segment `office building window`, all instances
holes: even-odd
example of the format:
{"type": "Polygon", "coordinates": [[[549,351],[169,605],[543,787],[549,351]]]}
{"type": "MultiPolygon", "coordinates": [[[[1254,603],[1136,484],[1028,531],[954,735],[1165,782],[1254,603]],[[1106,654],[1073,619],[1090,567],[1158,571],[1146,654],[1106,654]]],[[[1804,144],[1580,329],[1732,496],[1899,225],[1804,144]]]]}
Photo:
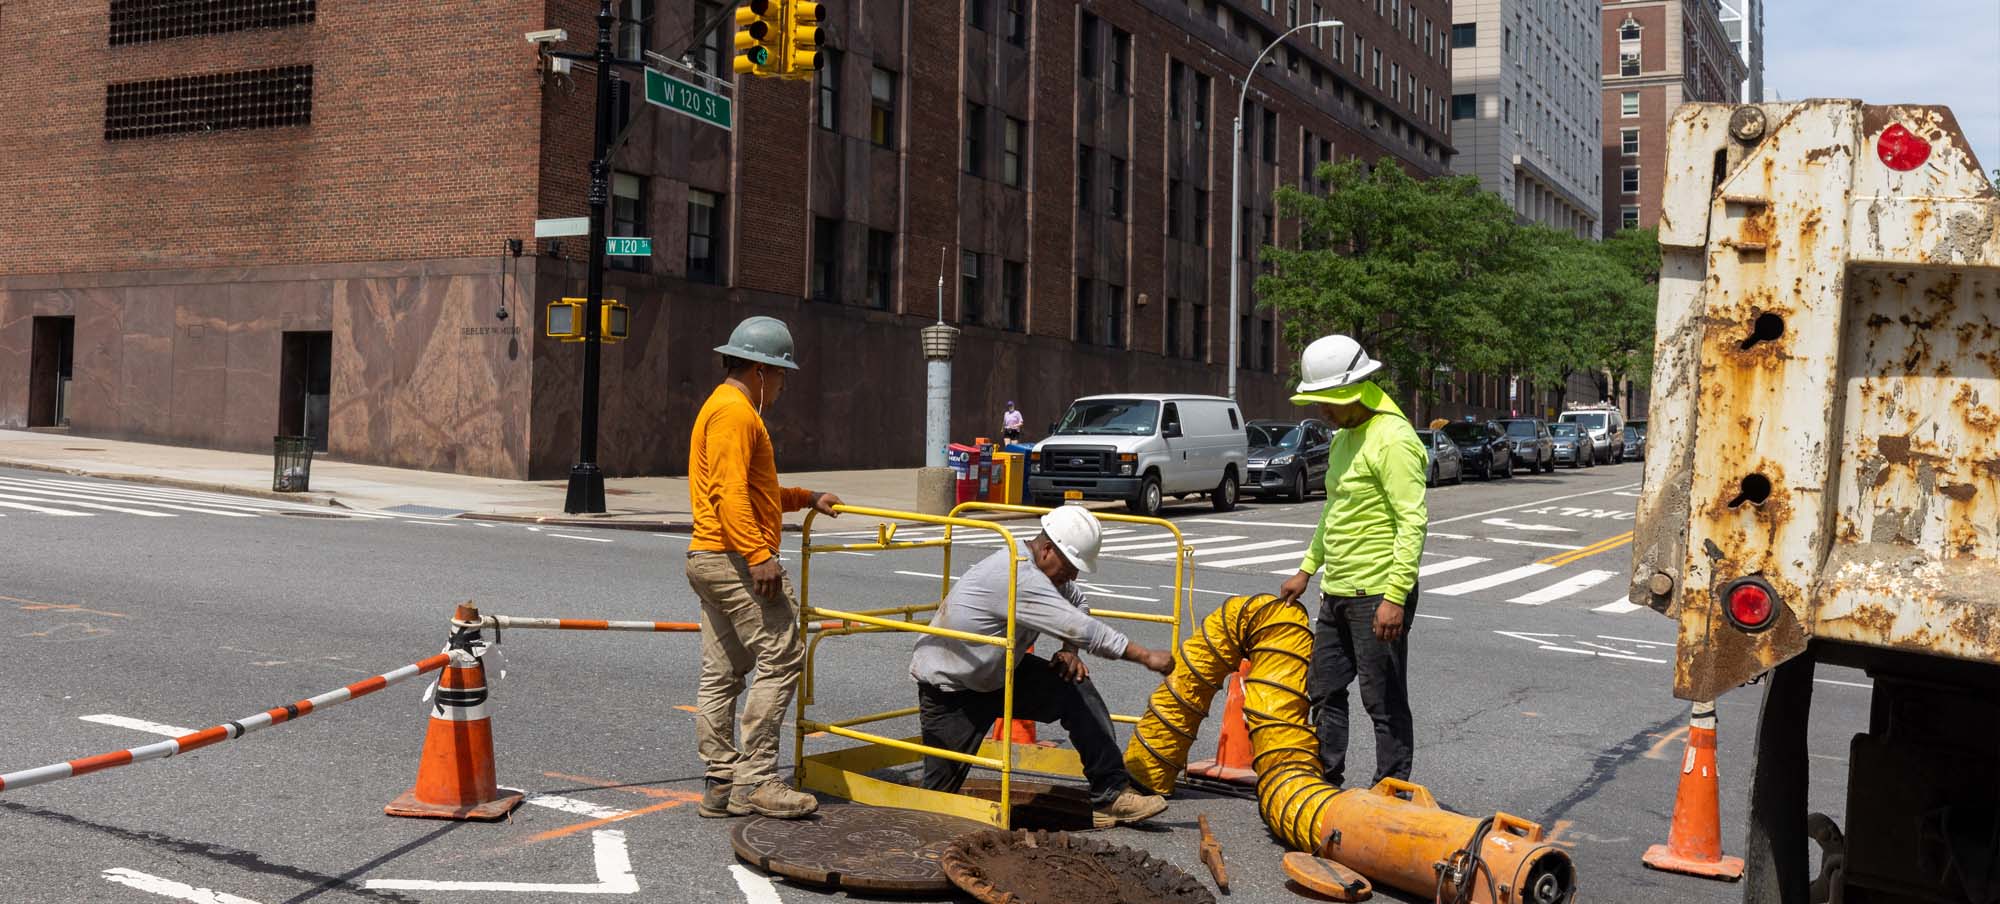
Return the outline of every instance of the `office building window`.
{"type": "Polygon", "coordinates": [[[840,260],[840,224],[838,220],[822,217],[814,217],[813,229],[812,300],[835,302],[840,300],[839,282],[840,260]]]}
{"type": "Polygon", "coordinates": [[[1094,152],[1088,145],[1079,145],[1076,169],[1077,203],[1079,209],[1083,211],[1091,210],[1093,191],[1094,152]]]}
{"type": "Polygon", "coordinates": [[[1190,306],[1190,330],[1189,357],[1199,361],[1206,360],[1208,353],[1208,306],[1205,302],[1197,301],[1190,306]]]}
{"type": "MultiPolygon", "coordinates": [[[[707,36],[694,50],[692,64],[698,70],[713,75],[722,75],[729,71],[730,64],[724,56],[722,49],[725,32],[734,31],[726,25],[708,31],[707,36]]],[[[733,3],[726,7],[721,3],[714,0],[698,0],[694,5],[695,14],[694,21],[700,25],[706,25],[721,17],[733,15],[731,8],[733,3]]]]}
{"type": "Polygon", "coordinates": [[[1095,332],[1093,295],[1095,287],[1093,280],[1080,277],[1077,281],[1075,312],[1075,340],[1080,344],[1093,344],[1095,332]]]}
{"type": "Polygon", "coordinates": [[[1391,100],[1393,101],[1402,99],[1401,90],[1401,75],[1400,64],[1392,61],[1390,65],[1389,88],[1391,100]]]}
{"type": "MultiPolygon", "coordinates": [[[[647,236],[646,214],[647,180],[637,175],[614,172],[612,178],[611,236],[647,236]]],[[[631,255],[608,256],[609,266],[617,269],[641,271],[650,270],[651,257],[631,255]]]]}
{"type": "Polygon", "coordinates": [[[1166,301],[1163,355],[1172,358],[1182,357],[1183,351],[1180,340],[1182,332],[1181,317],[1182,301],[1177,298],[1170,297],[1166,301]]]}
{"type": "Polygon", "coordinates": [[[1209,192],[1196,188],[1193,192],[1193,223],[1190,233],[1191,240],[1198,243],[1206,244],[1209,240],[1208,233],[1208,220],[1209,192]]]}
{"type": "Polygon", "coordinates": [[[1028,0],[1003,0],[1006,4],[1006,36],[1008,41],[1017,46],[1026,46],[1028,35],[1028,20],[1026,8],[1028,0]]]}
{"type": "Polygon", "coordinates": [[[968,102],[965,107],[965,113],[963,141],[963,165],[966,172],[975,176],[983,176],[985,117],[986,107],[968,102]]]}
{"type": "Polygon", "coordinates": [[[1619,56],[1620,76],[1638,76],[1641,72],[1640,61],[1638,52],[1621,52],[1619,56]]]}
{"type": "Polygon", "coordinates": [[[723,270],[721,238],[724,233],[721,221],[722,195],[690,188],[688,196],[688,225],[686,277],[690,281],[720,285],[723,270]]]}
{"type": "Polygon", "coordinates": [[[1640,212],[1638,206],[1621,206],[1620,213],[1620,229],[1637,229],[1640,221],[1640,212]]]}
{"type": "Polygon", "coordinates": [[[1110,197],[1108,211],[1112,218],[1121,220],[1125,219],[1125,205],[1127,181],[1127,163],[1123,158],[1112,156],[1110,160],[1110,197]]]}
{"type": "Polygon", "coordinates": [[[990,30],[989,13],[989,5],[992,0],[965,0],[967,17],[967,24],[973,28],[983,31],[990,30]]]}
{"type": "Polygon", "coordinates": [[[1024,121],[1007,116],[1004,126],[1003,143],[1002,180],[1004,184],[1016,188],[1023,186],[1025,170],[1023,163],[1027,127],[1024,121]]]}
{"type": "Polygon", "coordinates": [[[877,67],[872,70],[870,84],[871,107],[870,128],[871,141],[878,147],[890,148],[894,146],[896,139],[897,83],[896,73],[877,67]]]}
{"type": "Polygon", "coordinates": [[[1275,365],[1275,336],[1274,321],[1269,319],[1260,319],[1259,324],[1259,369],[1273,373],[1275,365]]]}
{"type": "Polygon", "coordinates": [[[1620,128],[1620,140],[1621,154],[1625,156],[1636,156],[1639,152],[1640,132],[1639,128],[1620,128]]]}
{"type": "Polygon", "coordinates": [[[1129,75],[1132,44],[1132,36],[1123,30],[1113,29],[1111,72],[1112,91],[1119,94],[1129,93],[1129,75]]]}
{"type": "Polygon", "coordinates": [[[1477,23],[1454,23],[1451,29],[1451,47],[1455,49],[1462,48],[1472,48],[1477,46],[1477,23]]]}
{"type": "Polygon", "coordinates": [[[1193,94],[1193,128],[1197,131],[1204,131],[1208,120],[1209,106],[1209,97],[1211,89],[1211,77],[1205,74],[1197,73],[1195,77],[1195,86],[1193,94]]]}
{"type": "Polygon", "coordinates": [[[1383,87],[1382,56],[1382,51],[1378,48],[1372,51],[1372,80],[1374,85],[1378,90],[1383,87]]]}
{"type": "Polygon", "coordinates": [[[1098,75],[1099,59],[1098,36],[1099,20],[1094,14],[1083,12],[1079,34],[1079,56],[1078,69],[1081,79],[1096,79],[1098,75]]]}
{"type": "Polygon", "coordinates": [[[961,256],[960,303],[959,320],[963,323],[971,325],[984,325],[985,321],[983,306],[983,284],[981,276],[981,254],[965,250],[961,256]]]}
{"type": "Polygon", "coordinates": [[[648,0],[623,0],[618,5],[619,20],[617,26],[619,56],[624,59],[641,60],[645,50],[650,47],[649,36],[651,22],[648,14],[648,0]]]}
{"type": "Polygon", "coordinates": [[[1253,232],[1255,221],[1248,205],[1240,207],[1239,213],[1240,257],[1245,260],[1253,259],[1255,245],[1253,232]]]}
{"type": "Polygon", "coordinates": [[[1639,166],[1623,166],[1620,171],[1620,191],[1624,194],[1637,194],[1640,190],[1640,183],[1639,166]]]}
{"type": "Polygon", "coordinates": [[[1183,238],[1181,197],[1183,192],[1183,183],[1176,179],[1170,179],[1167,188],[1166,211],[1166,233],[1169,238],[1178,239],[1183,238]]]}
{"type": "Polygon", "coordinates": [[[1360,35],[1355,35],[1353,39],[1352,68],[1357,77],[1362,73],[1365,60],[1364,48],[1366,40],[1360,35]]]}
{"type": "Polygon", "coordinates": [[[1016,332],[1026,332],[1025,280],[1025,267],[1023,263],[1014,261],[1004,261],[1003,266],[1003,281],[1002,286],[1005,320],[1002,328],[1016,332]]]}
{"type": "Polygon", "coordinates": [[[867,260],[867,288],[869,305],[879,310],[888,310],[891,306],[894,287],[893,263],[894,259],[894,236],[890,232],[870,229],[868,235],[867,260]]]}
{"type": "Polygon", "coordinates": [[[827,49],[822,51],[822,65],[814,77],[817,84],[818,124],[821,129],[838,132],[840,63],[841,56],[838,50],[827,49]]]}
{"type": "Polygon", "coordinates": [[[1295,27],[1300,24],[1299,9],[1300,3],[1296,0],[1288,0],[1287,11],[1287,20],[1289,26],[1295,27]]]}
{"type": "Polygon", "coordinates": [[[1636,41],[1640,39],[1641,33],[1641,27],[1635,20],[1629,18],[1620,26],[1619,35],[1621,41],[1636,41]]]}
{"type": "Polygon", "coordinates": [[[1636,91],[1621,92],[1620,99],[1620,106],[1621,116],[1628,117],[1637,117],[1640,112],[1640,94],[1636,91]]]}
{"type": "Polygon", "coordinates": [[[1277,159],[1278,114],[1275,110],[1266,108],[1263,112],[1263,123],[1261,139],[1262,149],[1262,155],[1265,162],[1275,164],[1277,159]]]}
{"type": "Polygon", "coordinates": [[[1105,325],[1103,340],[1105,346],[1113,348],[1125,348],[1125,291],[1123,286],[1112,284],[1106,286],[1105,325]]]}
{"type": "Polygon", "coordinates": [[[1177,60],[1170,60],[1168,69],[1167,100],[1169,120],[1178,121],[1182,119],[1183,83],[1186,73],[1184,64],[1177,60]]]}

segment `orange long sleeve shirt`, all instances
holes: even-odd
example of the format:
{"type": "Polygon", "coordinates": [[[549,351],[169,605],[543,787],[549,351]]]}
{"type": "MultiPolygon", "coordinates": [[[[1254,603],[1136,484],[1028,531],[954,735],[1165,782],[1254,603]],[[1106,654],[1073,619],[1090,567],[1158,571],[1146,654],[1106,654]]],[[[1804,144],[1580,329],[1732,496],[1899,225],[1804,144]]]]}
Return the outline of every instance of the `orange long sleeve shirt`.
{"type": "Polygon", "coordinates": [[[690,548],[697,551],[732,552],[742,555],[750,565],[759,564],[774,555],[782,543],[782,513],[810,507],[813,493],[804,489],[779,486],[773,447],[766,427],[747,395],[728,383],[717,386],[697,416],[690,441],[689,487],[694,526],[690,548]]]}

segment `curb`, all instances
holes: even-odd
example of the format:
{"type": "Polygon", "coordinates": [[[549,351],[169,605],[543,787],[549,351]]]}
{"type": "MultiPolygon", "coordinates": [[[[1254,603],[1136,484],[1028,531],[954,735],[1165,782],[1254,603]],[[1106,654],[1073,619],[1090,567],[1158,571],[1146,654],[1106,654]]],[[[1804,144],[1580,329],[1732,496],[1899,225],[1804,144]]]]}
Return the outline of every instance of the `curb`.
{"type": "Polygon", "coordinates": [[[98,471],[52,465],[41,462],[6,459],[0,459],[0,467],[62,474],[71,476],[145,484],[314,505],[322,505],[338,508],[350,508],[337,500],[334,494],[321,492],[281,493],[226,484],[156,475],[98,471]]]}

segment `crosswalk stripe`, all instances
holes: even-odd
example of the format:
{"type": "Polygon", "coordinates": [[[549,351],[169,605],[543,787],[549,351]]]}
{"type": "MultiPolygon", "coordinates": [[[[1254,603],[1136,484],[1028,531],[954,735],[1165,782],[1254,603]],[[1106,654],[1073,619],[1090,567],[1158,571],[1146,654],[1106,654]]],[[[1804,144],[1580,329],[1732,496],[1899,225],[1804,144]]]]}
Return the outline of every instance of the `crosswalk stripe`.
{"type": "Polygon", "coordinates": [[[1301,560],[1304,554],[1304,548],[1288,552],[1232,559],[1212,562],[1204,561],[1204,566],[1212,568],[1222,568],[1266,564],[1271,562],[1286,561],[1296,562],[1301,560]]]}
{"type": "Polygon", "coordinates": [[[1465,556],[1420,566],[1418,574],[1420,578],[1451,571],[1478,564],[1488,561],[1486,557],[1470,556],[1465,556]]]}
{"type": "Polygon", "coordinates": [[[1576,593],[1597,585],[1617,575],[1618,572],[1607,570],[1589,570],[1565,579],[1542,589],[1509,599],[1507,602],[1524,605],[1539,605],[1566,598],[1576,593]]]}
{"type": "MultiPolygon", "coordinates": [[[[70,499],[61,501],[64,505],[118,512],[146,517],[167,518],[176,517],[168,513],[135,509],[70,499]]],[[[29,495],[17,495],[10,493],[0,493],[0,499],[7,499],[30,502],[48,502],[45,498],[29,495]]]]}
{"type": "MultiPolygon", "coordinates": [[[[1278,546],[1297,546],[1298,540],[1274,540],[1224,547],[1206,547],[1194,550],[1193,553],[1198,559],[1203,556],[1220,553],[1224,554],[1270,548],[1278,546]]],[[[1158,561],[1170,561],[1178,554],[1178,550],[1162,553],[1157,553],[1133,557],[1137,561],[1147,562],[1158,561]]],[[[1303,552],[1292,554],[1299,555],[1303,552]]]]}
{"type": "Polygon", "coordinates": [[[1424,588],[1421,592],[1425,595],[1459,596],[1487,589],[1552,570],[1554,566],[1535,563],[1440,588],[1424,588]]]}
{"type": "Polygon", "coordinates": [[[1623,614],[1647,608],[1630,602],[1624,599],[1620,599],[1595,608],[1591,611],[1613,614],[1623,614]]]}
{"type": "Polygon", "coordinates": [[[1122,543],[1114,546],[1103,546],[1100,551],[1107,553],[1117,553],[1135,550],[1156,548],[1166,546],[1175,546],[1178,542],[1191,546],[1246,539],[1242,536],[1229,535],[1225,536],[1190,538],[1178,541],[1172,538],[1144,541],[1122,543]]]}
{"type": "Polygon", "coordinates": [[[10,485],[3,485],[10,491],[48,497],[51,504],[76,499],[110,502],[229,517],[250,518],[258,517],[253,513],[242,512],[157,501],[145,498],[133,498],[76,491],[62,491],[10,485]]]}
{"type": "Polygon", "coordinates": [[[90,513],[60,509],[48,508],[25,503],[7,502],[0,502],[0,507],[37,512],[50,515],[73,517],[90,517],[90,513]]]}
{"type": "MultiPolygon", "coordinates": [[[[39,487],[52,492],[51,488],[100,495],[118,496],[127,500],[146,499],[259,512],[298,510],[321,510],[322,506],[180,489],[168,487],[105,483],[92,483],[55,479],[31,481],[0,477],[0,483],[24,489],[39,487]]],[[[350,510],[353,515],[370,518],[384,518],[393,516],[376,513],[350,510]]]]}

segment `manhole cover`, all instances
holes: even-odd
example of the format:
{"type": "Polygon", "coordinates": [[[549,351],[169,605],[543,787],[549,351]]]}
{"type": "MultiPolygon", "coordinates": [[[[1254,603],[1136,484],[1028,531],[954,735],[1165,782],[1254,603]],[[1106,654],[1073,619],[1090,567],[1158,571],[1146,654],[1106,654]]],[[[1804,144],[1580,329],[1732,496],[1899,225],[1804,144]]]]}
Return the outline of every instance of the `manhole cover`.
{"type": "Polygon", "coordinates": [[[756,817],[741,822],[732,834],[733,847],[741,859],[765,871],[805,883],[869,891],[909,893],[950,891],[952,885],[939,864],[945,847],[958,837],[987,828],[983,823],[926,812],[848,804],[824,805],[811,817],[794,821],[756,817]]]}
{"type": "Polygon", "coordinates": [[[280,515],[290,517],[324,519],[346,519],[350,516],[337,513],[300,510],[283,510],[276,513],[280,515]]]}
{"type": "Polygon", "coordinates": [[[1083,836],[1066,833],[985,830],[953,841],[944,852],[943,867],[952,883],[985,904],[1215,904],[1216,898],[1201,882],[1176,867],[1145,852],[1083,836]]]}
{"type": "MultiPolygon", "coordinates": [[[[1041,829],[1053,831],[1081,831],[1093,829],[1089,791],[1082,787],[1016,779],[1010,785],[1012,808],[1010,825],[1020,829],[1041,829]]],[[[969,778],[960,787],[960,793],[988,801],[999,801],[999,783],[996,779],[969,778]]]]}

